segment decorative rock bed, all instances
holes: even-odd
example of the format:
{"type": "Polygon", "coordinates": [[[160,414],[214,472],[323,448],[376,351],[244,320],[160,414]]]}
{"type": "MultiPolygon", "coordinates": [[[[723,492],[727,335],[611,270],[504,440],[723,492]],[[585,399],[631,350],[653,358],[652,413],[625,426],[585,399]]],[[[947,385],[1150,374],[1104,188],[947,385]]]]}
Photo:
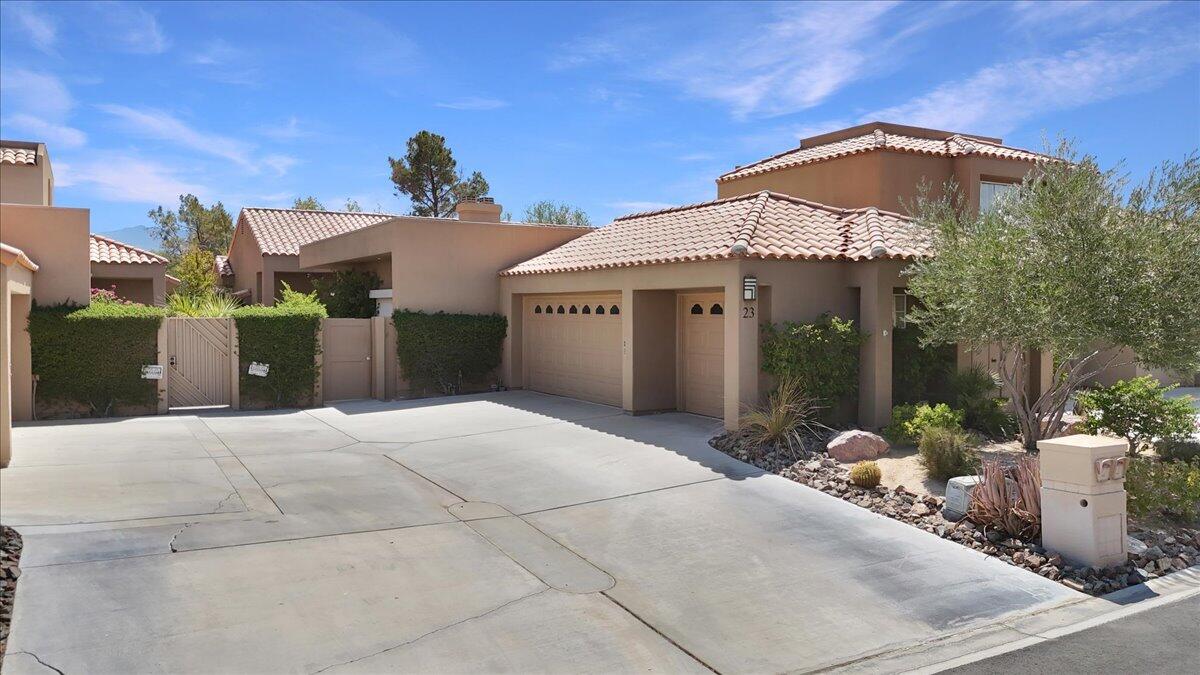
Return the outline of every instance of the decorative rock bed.
{"type": "Polygon", "coordinates": [[[744,434],[732,431],[709,440],[713,447],[736,458],[890,518],[898,520],[1026,569],[1079,591],[1093,595],[1101,595],[1200,563],[1200,531],[1177,525],[1142,526],[1131,518],[1129,533],[1134,540],[1128,564],[1112,568],[1083,568],[1071,566],[1059,556],[1042,548],[1037,542],[1019,540],[997,530],[986,530],[965,519],[954,522],[942,515],[943,497],[918,495],[900,486],[894,489],[881,486],[869,489],[856,486],[848,481],[849,472],[823,451],[826,438],[805,439],[806,457],[798,457],[786,448],[767,448],[764,453],[748,447],[744,434]]]}
{"type": "Polygon", "coordinates": [[[20,573],[18,563],[22,547],[22,539],[16,531],[6,526],[0,526],[0,664],[2,664],[11,622],[16,583],[20,573]]]}

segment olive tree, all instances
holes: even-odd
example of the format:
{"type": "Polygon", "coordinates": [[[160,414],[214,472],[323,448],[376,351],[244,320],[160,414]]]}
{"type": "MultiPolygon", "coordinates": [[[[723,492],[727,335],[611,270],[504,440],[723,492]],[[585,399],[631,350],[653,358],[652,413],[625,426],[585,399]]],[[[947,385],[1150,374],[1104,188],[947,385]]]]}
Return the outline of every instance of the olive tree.
{"type": "Polygon", "coordinates": [[[1012,401],[1026,449],[1035,449],[1037,440],[1059,429],[1069,398],[1084,382],[1131,352],[1144,365],[1189,371],[1200,366],[1200,159],[1194,152],[1181,163],[1168,162],[1132,190],[1117,170],[1102,170],[1091,156],[1080,157],[1066,141],[994,207],[980,214],[969,210],[953,185],[943,199],[918,198],[914,210],[917,231],[931,237],[932,254],[911,265],[909,290],[921,304],[908,318],[922,325],[927,343],[957,343],[970,349],[998,348],[998,375],[1004,394],[1012,401]],[[1052,377],[1047,391],[1031,394],[1028,380],[1030,355],[1049,353],[1052,358],[1052,377]]]}

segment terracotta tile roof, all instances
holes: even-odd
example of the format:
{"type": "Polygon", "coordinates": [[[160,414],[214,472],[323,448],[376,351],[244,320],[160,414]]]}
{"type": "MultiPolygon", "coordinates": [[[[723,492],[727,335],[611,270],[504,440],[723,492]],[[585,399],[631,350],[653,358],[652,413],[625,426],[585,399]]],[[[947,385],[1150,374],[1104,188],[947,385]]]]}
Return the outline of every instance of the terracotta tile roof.
{"type": "Polygon", "coordinates": [[[215,271],[220,276],[234,276],[234,271],[227,255],[216,255],[214,262],[215,271]]]}
{"type": "Polygon", "coordinates": [[[0,163],[32,165],[36,165],[37,151],[38,150],[20,147],[0,146],[0,163]]]}
{"type": "Polygon", "coordinates": [[[1022,149],[1006,146],[984,139],[958,134],[954,134],[944,139],[922,138],[876,129],[865,134],[810,146],[804,146],[737,168],[720,176],[717,182],[724,182],[781,169],[847,156],[881,150],[947,157],[974,155],[983,157],[1035,161],[1049,159],[1046,155],[1022,149]]]}
{"type": "Polygon", "coordinates": [[[144,264],[164,264],[169,261],[164,257],[148,251],[99,235],[90,234],[90,258],[92,263],[121,263],[144,264]]]}
{"type": "Polygon", "coordinates": [[[743,257],[771,259],[856,260],[875,258],[909,258],[928,252],[924,239],[905,216],[872,208],[840,209],[777,193],[763,192],[658,211],[630,215],[502,272],[507,275],[561,272],[743,257]]]}
{"type": "Polygon", "coordinates": [[[271,208],[248,207],[242,209],[238,222],[244,221],[258,243],[262,254],[279,255],[299,255],[300,245],[364,228],[397,217],[393,214],[302,210],[271,208]]]}

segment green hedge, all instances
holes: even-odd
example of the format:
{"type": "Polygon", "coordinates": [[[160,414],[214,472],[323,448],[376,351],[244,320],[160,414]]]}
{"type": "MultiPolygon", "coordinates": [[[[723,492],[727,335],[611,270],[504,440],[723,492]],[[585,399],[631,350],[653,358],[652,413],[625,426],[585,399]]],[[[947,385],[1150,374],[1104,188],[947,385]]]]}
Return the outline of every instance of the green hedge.
{"type": "Polygon", "coordinates": [[[271,407],[312,405],[314,386],[321,372],[315,358],[319,352],[318,333],[326,311],[319,305],[281,303],[273,307],[249,306],[236,309],[232,314],[238,330],[239,370],[239,397],[243,407],[265,406],[271,407]],[[251,361],[270,365],[267,377],[249,375],[247,371],[251,361]]]}
{"type": "Polygon", "coordinates": [[[398,359],[401,372],[416,389],[434,385],[446,394],[455,393],[466,383],[476,383],[500,366],[502,345],[507,332],[507,319],[500,314],[452,314],[441,312],[432,314],[401,309],[394,312],[393,319],[396,330],[398,359]]]}
{"type": "Polygon", "coordinates": [[[761,342],[762,370],[776,376],[790,376],[795,378],[805,393],[822,400],[825,404],[832,404],[843,398],[855,395],[858,390],[859,348],[864,339],[851,320],[845,320],[827,313],[810,323],[785,322],[782,326],[771,324],[764,326],[761,342]]]}
{"type": "Polygon", "coordinates": [[[114,406],[155,406],[158,399],[157,382],[141,378],[141,366],[158,363],[157,332],[166,313],[162,308],[131,304],[97,302],[87,306],[61,305],[31,308],[28,325],[31,341],[32,370],[38,378],[36,396],[40,402],[86,406],[92,415],[105,416],[113,413],[114,406]]]}

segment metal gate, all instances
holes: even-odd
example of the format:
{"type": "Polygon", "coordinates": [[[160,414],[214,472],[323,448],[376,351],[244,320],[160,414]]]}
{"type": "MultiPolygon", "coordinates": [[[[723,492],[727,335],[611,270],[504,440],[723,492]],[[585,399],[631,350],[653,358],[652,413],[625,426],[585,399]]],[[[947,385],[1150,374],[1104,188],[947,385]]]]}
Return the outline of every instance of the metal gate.
{"type": "Polygon", "coordinates": [[[166,319],[166,353],[168,357],[167,379],[168,405],[172,407],[218,406],[231,404],[231,342],[233,318],[207,318],[173,317],[166,319]]]}
{"type": "Polygon", "coordinates": [[[323,321],[323,399],[329,401],[370,398],[372,394],[372,371],[371,354],[372,348],[371,319],[328,318],[323,321]]]}

